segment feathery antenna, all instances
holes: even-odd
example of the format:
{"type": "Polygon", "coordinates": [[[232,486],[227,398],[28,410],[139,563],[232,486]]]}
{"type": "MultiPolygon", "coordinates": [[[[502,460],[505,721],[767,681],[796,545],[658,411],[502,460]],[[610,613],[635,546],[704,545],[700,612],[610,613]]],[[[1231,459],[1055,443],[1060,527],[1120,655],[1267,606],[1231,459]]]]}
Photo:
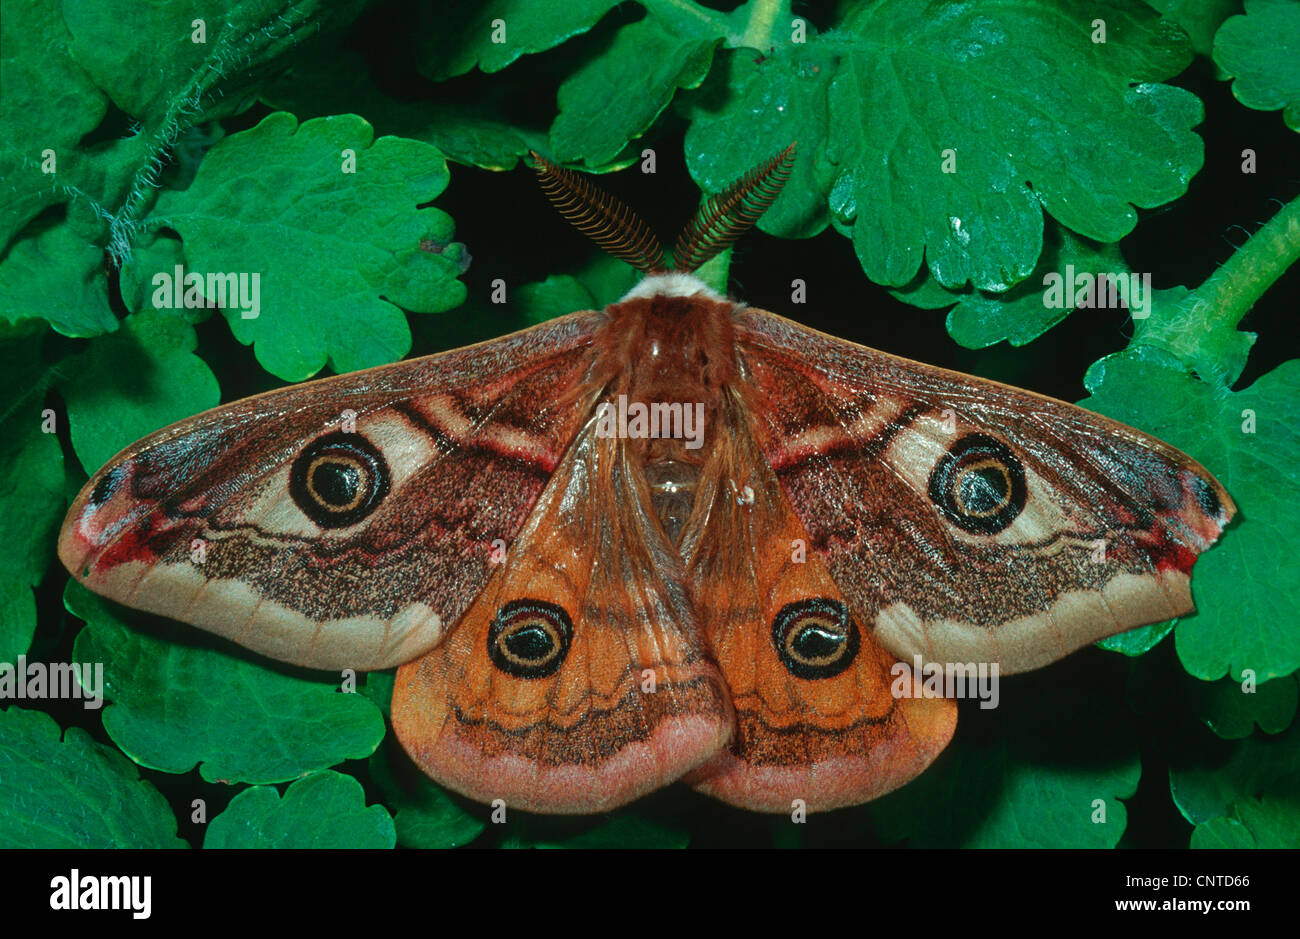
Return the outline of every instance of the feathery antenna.
{"type": "Polygon", "coordinates": [[[673,270],[693,272],[723,250],[757,222],[763,213],[779,195],[792,170],[796,144],[792,142],[787,148],[746,174],[726,189],[710,198],[686,225],[673,248],[673,270]]]}
{"type": "Polygon", "coordinates": [[[662,245],[643,220],[620,200],[602,191],[581,175],[551,163],[535,151],[530,150],[542,189],[564,218],[595,241],[602,249],[646,274],[665,270],[662,245]]]}

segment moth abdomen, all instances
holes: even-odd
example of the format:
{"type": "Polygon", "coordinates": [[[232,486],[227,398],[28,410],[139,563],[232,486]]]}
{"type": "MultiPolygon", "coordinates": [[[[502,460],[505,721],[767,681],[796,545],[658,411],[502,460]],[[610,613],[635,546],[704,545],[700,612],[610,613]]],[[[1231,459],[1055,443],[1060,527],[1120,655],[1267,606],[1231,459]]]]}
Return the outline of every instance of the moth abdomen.
{"type": "Polygon", "coordinates": [[[674,459],[664,459],[647,463],[645,467],[646,477],[649,484],[654,511],[671,543],[677,544],[680,539],[681,533],[693,509],[700,473],[700,465],[674,459]]]}

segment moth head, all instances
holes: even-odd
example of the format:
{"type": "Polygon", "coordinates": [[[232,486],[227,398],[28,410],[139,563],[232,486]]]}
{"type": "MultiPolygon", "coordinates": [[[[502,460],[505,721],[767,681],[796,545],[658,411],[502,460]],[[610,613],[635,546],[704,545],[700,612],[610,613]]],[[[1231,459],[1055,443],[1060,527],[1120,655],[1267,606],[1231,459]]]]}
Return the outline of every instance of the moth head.
{"type": "Polygon", "coordinates": [[[553,164],[534,151],[530,151],[541,186],[563,217],[613,256],[622,259],[644,273],[694,272],[752,227],[780,193],[794,166],[796,143],[792,143],[783,150],[754,168],[723,190],[708,199],[684,227],[672,249],[670,262],[665,262],[663,245],[642,218],[617,198],[599,189],[586,177],[553,164]]]}

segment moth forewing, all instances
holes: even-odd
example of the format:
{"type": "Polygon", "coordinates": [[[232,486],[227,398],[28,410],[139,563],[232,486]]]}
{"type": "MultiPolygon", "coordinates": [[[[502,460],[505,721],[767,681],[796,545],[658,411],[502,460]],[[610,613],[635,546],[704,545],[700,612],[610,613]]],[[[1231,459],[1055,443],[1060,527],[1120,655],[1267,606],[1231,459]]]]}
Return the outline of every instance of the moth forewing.
{"type": "Polygon", "coordinates": [[[214,409],[166,428],[128,448],[95,473],[75,500],[63,524],[58,553],[71,573],[93,590],[129,606],[184,620],[280,660],[318,668],[385,669],[409,660],[439,642],[492,575],[494,542],[511,542],[594,401],[580,398],[593,358],[592,339],[604,318],[595,312],[574,314],[494,341],[402,363],[288,387],[214,409]]]}

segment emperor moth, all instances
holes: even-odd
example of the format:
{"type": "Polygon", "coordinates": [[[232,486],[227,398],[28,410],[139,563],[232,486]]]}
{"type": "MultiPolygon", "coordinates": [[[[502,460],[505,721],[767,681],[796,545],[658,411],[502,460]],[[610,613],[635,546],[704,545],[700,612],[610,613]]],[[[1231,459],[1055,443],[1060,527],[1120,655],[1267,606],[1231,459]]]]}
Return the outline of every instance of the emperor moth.
{"type": "Polygon", "coordinates": [[[821,810],[872,800],[917,776],[950,741],[957,714],[952,699],[892,694],[889,673],[897,661],[995,662],[1004,674],[1040,667],[1102,637],[1191,611],[1190,569],[1236,512],[1224,487],[1190,457],[1143,433],[1064,402],[860,347],[718,294],[691,273],[755,222],[790,175],[792,146],[707,202],[675,244],[671,267],[644,221],[573,174],[536,157],[544,187],[567,218],[646,276],[619,301],[463,349],[289,387],[222,406],[156,432],[121,452],[91,478],[68,512],[58,549],[65,566],[90,589],[127,605],[186,621],[279,660],[325,669],[398,669],[392,711],[394,731],[412,758],[433,780],[472,797],[543,813],[605,811],[681,778],[716,798],[757,811],[821,810]],[[195,539],[206,545],[201,565],[190,558],[195,539]]]}

